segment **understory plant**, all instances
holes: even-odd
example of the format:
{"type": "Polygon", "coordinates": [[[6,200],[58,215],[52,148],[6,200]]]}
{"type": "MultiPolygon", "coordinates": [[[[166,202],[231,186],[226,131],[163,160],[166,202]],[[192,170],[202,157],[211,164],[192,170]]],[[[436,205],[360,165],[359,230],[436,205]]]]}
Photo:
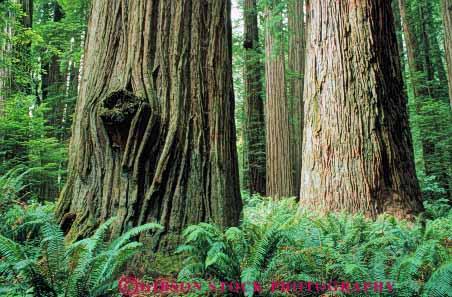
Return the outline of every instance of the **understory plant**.
{"type": "Polygon", "coordinates": [[[361,215],[331,214],[325,216],[299,211],[295,199],[285,199],[277,201],[259,197],[247,198],[244,213],[244,218],[239,228],[233,227],[222,231],[219,227],[204,223],[185,229],[185,244],[179,247],[179,252],[186,255],[186,264],[179,274],[179,281],[195,281],[207,283],[236,282],[247,284],[259,283],[262,290],[257,293],[252,285],[237,290],[233,285],[231,291],[228,287],[222,292],[214,292],[205,285],[206,289],[203,293],[192,291],[193,295],[206,296],[202,294],[240,296],[324,296],[330,294],[341,296],[424,296],[433,297],[448,296],[452,290],[452,211],[428,205],[428,209],[442,216],[415,222],[400,221],[389,215],[382,215],[375,221],[368,219],[361,215]],[[338,289],[334,292],[316,289],[315,284],[336,284],[338,289]],[[302,290],[284,287],[284,283],[295,283],[302,281],[305,286],[302,290]],[[383,292],[374,292],[374,282],[383,282],[383,292]],[[364,282],[371,282],[371,287],[364,292],[364,282]],[[344,282],[350,285],[342,290],[340,285],[344,282]],[[309,281],[313,287],[308,291],[306,285],[309,281]],[[357,282],[360,287],[360,292],[354,286],[357,282]]]}
{"type": "Polygon", "coordinates": [[[25,231],[31,237],[21,241],[15,241],[5,235],[0,235],[0,296],[72,296],[76,297],[95,296],[118,296],[117,279],[125,263],[142,250],[142,243],[131,240],[141,233],[162,228],[159,224],[149,223],[131,229],[112,241],[106,241],[105,238],[111,226],[116,222],[116,218],[111,218],[101,225],[91,237],[80,240],[70,244],[65,244],[64,235],[58,224],[54,221],[52,212],[38,208],[26,217],[24,223],[17,228],[21,231],[25,231]]]}

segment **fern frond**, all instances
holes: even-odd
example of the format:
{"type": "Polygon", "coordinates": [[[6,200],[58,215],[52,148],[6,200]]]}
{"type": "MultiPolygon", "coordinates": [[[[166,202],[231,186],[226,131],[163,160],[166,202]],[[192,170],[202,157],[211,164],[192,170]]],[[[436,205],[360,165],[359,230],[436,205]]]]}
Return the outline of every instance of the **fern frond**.
{"type": "Polygon", "coordinates": [[[452,261],[448,261],[450,262],[445,263],[436,270],[425,285],[423,296],[430,297],[438,297],[447,296],[452,294],[452,261]]]}
{"type": "Polygon", "coordinates": [[[148,223],[140,226],[135,227],[129,230],[111,243],[108,247],[108,249],[118,250],[119,249],[124,245],[129,242],[130,239],[144,232],[151,230],[163,230],[163,226],[159,224],[155,223],[148,223]]]}
{"type": "Polygon", "coordinates": [[[0,236],[0,255],[5,258],[10,263],[14,263],[19,262],[23,260],[26,260],[26,257],[22,249],[21,245],[8,238],[1,235],[0,236]]]}

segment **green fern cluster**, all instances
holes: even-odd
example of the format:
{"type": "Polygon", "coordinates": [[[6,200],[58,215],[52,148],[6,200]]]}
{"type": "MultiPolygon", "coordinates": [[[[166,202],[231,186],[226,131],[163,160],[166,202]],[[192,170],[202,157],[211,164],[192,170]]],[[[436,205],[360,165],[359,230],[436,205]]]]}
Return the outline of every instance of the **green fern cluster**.
{"type": "MultiPolygon", "coordinates": [[[[297,212],[298,206],[292,198],[276,202],[258,197],[248,199],[244,212],[244,218],[240,228],[229,228],[223,232],[217,227],[205,223],[187,228],[185,234],[186,242],[178,251],[188,254],[185,268],[179,273],[179,280],[192,280],[240,281],[244,283],[259,282],[264,290],[258,296],[291,296],[279,289],[271,291],[271,283],[275,281],[300,281],[316,283],[342,282],[359,283],[378,281],[393,283],[393,292],[388,292],[386,285],[383,292],[376,292],[372,289],[366,292],[353,292],[352,288],[347,292],[337,291],[334,295],[351,296],[452,296],[452,250],[450,244],[452,237],[452,211],[445,212],[443,217],[422,222],[410,223],[383,215],[373,222],[360,215],[332,214],[325,216],[318,216],[312,213],[297,212]]],[[[327,292],[306,291],[290,293],[294,296],[319,296],[327,292]]],[[[250,296],[257,295],[249,290],[242,295],[250,296]]]]}
{"type": "Polygon", "coordinates": [[[114,296],[118,293],[115,281],[121,269],[127,261],[142,249],[142,244],[131,240],[141,233],[149,230],[162,229],[160,225],[152,223],[133,228],[118,238],[110,242],[103,240],[111,225],[115,223],[116,219],[111,218],[99,227],[95,234],[87,238],[65,246],[64,235],[59,226],[54,221],[50,213],[36,211],[34,215],[34,220],[30,220],[21,225],[20,228],[28,231],[39,228],[39,238],[27,240],[21,243],[16,242],[6,236],[0,235],[0,296],[7,296],[106,296],[114,296]]]}

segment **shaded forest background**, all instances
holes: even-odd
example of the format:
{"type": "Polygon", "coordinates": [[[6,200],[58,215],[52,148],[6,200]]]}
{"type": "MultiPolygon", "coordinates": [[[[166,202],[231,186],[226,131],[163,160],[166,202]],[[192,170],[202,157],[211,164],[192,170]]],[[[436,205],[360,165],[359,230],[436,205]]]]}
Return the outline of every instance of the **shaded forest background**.
{"type": "MultiPolygon", "coordinates": [[[[87,259],[81,262],[74,251],[84,244],[69,246],[64,244],[65,222],[71,219],[64,207],[57,209],[58,222],[52,222],[55,205],[68,179],[68,152],[77,100],[83,75],[91,0],[1,0],[0,5],[0,201],[2,239],[0,243],[2,292],[11,296],[24,292],[38,296],[56,296],[63,293],[72,296],[109,296],[117,285],[114,280],[134,255],[141,253],[158,264],[139,268],[142,273],[154,273],[169,279],[189,280],[198,279],[258,280],[265,282],[280,277],[326,282],[332,280],[390,279],[398,284],[396,296],[448,296],[452,290],[451,234],[452,170],[452,7],[451,1],[395,0],[391,2],[407,105],[409,124],[414,150],[415,169],[425,210],[410,223],[384,215],[373,221],[360,215],[330,214],[320,217],[297,213],[302,185],[303,134],[304,102],[305,87],[306,49],[309,45],[309,5],[317,1],[271,0],[242,0],[232,2],[232,75],[235,99],[236,142],[241,195],[244,207],[239,227],[225,229],[209,224],[193,225],[186,230],[176,258],[143,252],[143,247],[132,239],[151,230],[161,230],[160,224],[140,224],[142,229],[123,228],[123,241],[113,246],[101,241],[110,226],[116,226],[112,220],[101,220],[101,233],[90,237],[99,225],[88,225],[86,248],[77,251],[87,259]],[[60,254],[52,261],[44,252],[60,254]],[[40,263],[48,264],[44,272],[39,269],[40,263]],[[93,285],[81,288],[80,284],[88,281],[93,285]],[[106,268],[105,259],[115,263],[106,268]],[[60,276],[70,274],[69,281],[60,276]]],[[[359,212],[345,204],[335,210],[359,212]]],[[[276,296],[274,292],[264,292],[263,296],[276,296]]],[[[141,265],[129,265],[130,270],[141,265]]]]}
{"type": "MultiPolygon", "coordinates": [[[[32,1],[33,11],[24,11],[20,4],[2,0],[2,43],[1,134],[1,173],[5,174],[18,165],[33,171],[28,175],[29,195],[40,201],[53,200],[58,196],[65,182],[66,174],[67,145],[71,134],[71,127],[83,61],[83,51],[90,5],[89,1],[70,1],[64,2],[32,1]]],[[[449,198],[451,191],[451,112],[448,83],[444,29],[440,2],[436,1],[428,4],[412,1],[393,1],[398,41],[402,53],[401,57],[406,91],[409,99],[410,126],[413,137],[417,175],[425,198],[432,199],[449,198]],[[399,7],[404,7],[402,18],[399,7]]],[[[247,98],[255,94],[265,102],[265,75],[264,71],[265,53],[265,22],[262,3],[257,7],[259,26],[257,43],[253,49],[249,48],[250,38],[245,35],[250,33],[244,29],[243,4],[235,3],[233,11],[233,53],[234,85],[236,104],[237,142],[242,189],[265,195],[265,188],[253,179],[257,173],[265,177],[265,125],[262,119],[251,118],[251,107],[247,108],[247,98]],[[251,79],[256,86],[247,86],[245,63],[255,64],[259,67],[251,79]],[[251,95],[246,93],[247,88],[252,91],[251,95]]],[[[292,132],[300,122],[297,110],[301,94],[296,92],[296,87],[302,76],[297,71],[294,50],[298,32],[291,32],[297,28],[287,22],[288,17],[293,23],[292,8],[282,1],[279,7],[274,8],[270,25],[279,30],[276,35],[281,41],[286,62],[285,73],[289,122],[292,132]],[[282,26],[272,25],[281,18],[282,26]]],[[[293,132],[290,138],[294,158],[300,158],[298,148],[302,134],[293,132]]],[[[287,196],[298,196],[299,179],[294,168],[291,173],[295,185],[287,196]]],[[[260,106],[259,112],[264,114],[264,106],[260,106]]]]}

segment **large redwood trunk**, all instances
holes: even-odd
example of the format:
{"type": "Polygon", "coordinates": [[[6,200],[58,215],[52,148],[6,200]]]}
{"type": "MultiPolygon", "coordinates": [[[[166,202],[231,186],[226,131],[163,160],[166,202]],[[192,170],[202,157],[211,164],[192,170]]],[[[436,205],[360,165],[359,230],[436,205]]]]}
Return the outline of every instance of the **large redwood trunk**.
{"type": "Polygon", "coordinates": [[[246,171],[245,186],[251,193],[258,193],[265,196],[266,186],[266,165],[265,142],[265,124],[264,105],[262,95],[262,74],[263,66],[260,59],[259,34],[256,0],[245,0],[244,5],[244,36],[245,61],[244,72],[246,121],[245,124],[245,151],[247,155],[245,167],[246,171]]]}
{"type": "Polygon", "coordinates": [[[345,1],[325,0],[311,0],[308,8],[310,16],[304,91],[305,109],[301,202],[302,206],[324,212],[341,211],[361,212],[370,217],[386,212],[402,217],[409,217],[422,210],[419,186],[415,174],[411,136],[409,131],[405,97],[390,1],[382,0],[345,1]]]}
{"type": "Polygon", "coordinates": [[[265,41],[266,61],[265,69],[266,71],[266,133],[267,173],[266,188],[267,195],[275,198],[282,197],[289,197],[294,195],[292,162],[291,157],[289,116],[288,111],[288,105],[286,92],[285,63],[284,51],[282,33],[282,24],[281,12],[277,11],[280,6],[280,0],[269,0],[265,7],[266,21],[265,41]]]}
{"type": "Polygon", "coordinates": [[[188,225],[207,220],[225,227],[238,224],[241,208],[235,140],[234,99],[232,83],[230,1],[187,0],[173,1],[153,0],[93,1],[86,44],[86,57],[70,147],[69,177],[55,213],[71,238],[87,236],[101,223],[111,216],[117,216],[120,220],[113,233],[121,233],[133,226],[156,220],[166,228],[155,237],[156,248],[173,247],[180,239],[179,234],[188,225]]]}

